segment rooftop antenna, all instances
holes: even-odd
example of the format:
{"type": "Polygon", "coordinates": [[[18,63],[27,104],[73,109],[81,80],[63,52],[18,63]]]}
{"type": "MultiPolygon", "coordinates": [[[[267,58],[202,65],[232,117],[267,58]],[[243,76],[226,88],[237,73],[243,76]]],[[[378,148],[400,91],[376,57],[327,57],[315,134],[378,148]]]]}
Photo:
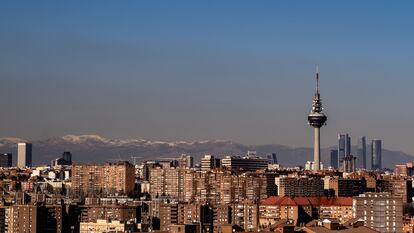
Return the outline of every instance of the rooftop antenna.
{"type": "Polygon", "coordinates": [[[319,76],[318,63],[316,66],[316,92],[319,93],[319,76]]]}

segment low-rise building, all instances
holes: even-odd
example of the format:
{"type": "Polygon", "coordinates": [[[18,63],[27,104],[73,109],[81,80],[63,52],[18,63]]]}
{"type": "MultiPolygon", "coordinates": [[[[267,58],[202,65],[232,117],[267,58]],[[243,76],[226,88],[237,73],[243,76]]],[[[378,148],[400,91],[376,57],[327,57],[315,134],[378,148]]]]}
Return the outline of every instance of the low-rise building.
{"type": "Polygon", "coordinates": [[[122,232],[129,233],[134,232],[134,225],[133,223],[117,221],[118,220],[111,221],[99,219],[95,222],[81,222],[80,225],[80,233],[92,233],[90,232],[97,233],[118,232],[122,232]]]}

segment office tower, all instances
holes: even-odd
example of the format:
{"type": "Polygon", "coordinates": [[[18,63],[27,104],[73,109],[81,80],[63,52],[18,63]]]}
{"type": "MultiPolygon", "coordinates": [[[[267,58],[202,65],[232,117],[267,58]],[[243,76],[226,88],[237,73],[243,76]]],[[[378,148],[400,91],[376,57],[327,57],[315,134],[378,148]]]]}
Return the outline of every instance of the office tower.
{"type": "Polygon", "coordinates": [[[338,168],[338,150],[331,150],[330,154],[330,158],[331,162],[330,166],[334,168],[338,168]]]}
{"type": "Polygon", "coordinates": [[[72,156],[71,152],[65,151],[67,152],[63,152],[62,157],[60,158],[55,159],[51,161],[51,165],[52,167],[57,166],[68,165],[72,165],[72,156]]]}
{"type": "Polygon", "coordinates": [[[338,167],[340,166],[342,162],[345,157],[351,154],[351,139],[348,134],[338,134],[338,167]]]}
{"type": "Polygon", "coordinates": [[[209,171],[211,169],[220,167],[220,159],[216,158],[212,155],[205,155],[201,160],[201,170],[205,171],[209,171]]]}
{"type": "Polygon", "coordinates": [[[267,154],[267,159],[268,159],[270,164],[275,164],[279,163],[277,161],[277,157],[276,153],[270,153],[272,154],[267,154]]]}
{"type": "Polygon", "coordinates": [[[24,167],[31,167],[32,165],[32,144],[30,143],[18,143],[18,150],[17,167],[23,168],[24,167]]]}
{"type": "Polygon", "coordinates": [[[327,118],[322,111],[323,111],[322,104],[320,97],[319,88],[319,78],[318,65],[316,68],[316,91],[314,96],[314,100],[313,100],[311,113],[308,115],[308,119],[309,125],[313,127],[314,129],[314,170],[316,171],[320,170],[320,129],[325,123],[327,119],[327,118]]]}
{"type": "Polygon", "coordinates": [[[72,161],[72,156],[71,152],[67,151],[65,151],[64,153],[63,151],[62,157],[64,160],[71,163],[72,161]]]}
{"type": "Polygon", "coordinates": [[[0,154],[0,167],[11,167],[12,165],[12,154],[10,153],[3,153],[5,154],[0,154]]]}
{"type": "Polygon", "coordinates": [[[383,233],[402,232],[403,204],[401,198],[396,197],[392,197],[389,193],[365,193],[358,196],[359,197],[354,197],[353,205],[354,213],[354,218],[360,218],[364,220],[364,225],[371,228],[383,233]]]}
{"type": "Polygon", "coordinates": [[[352,173],[350,172],[355,172],[356,168],[356,157],[355,157],[352,155],[347,155],[343,160],[343,172],[352,173]]]}
{"type": "Polygon", "coordinates": [[[367,168],[366,159],[366,137],[364,136],[362,136],[358,138],[357,149],[357,167],[360,168],[366,169],[367,168]]]}
{"type": "Polygon", "coordinates": [[[250,157],[230,156],[225,156],[221,161],[222,168],[223,167],[225,167],[231,170],[238,171],[242,170],[243,171],[255,171],[261,169],[266,169],[268,166],[269,160],[258,157],[250,157]]]}
{"type": "Polygon", "coordinates": [[[193,168],[194,166],[194,160],[193,156],[189,155],[187,155],[187,167],[189,168],[193,168]]]}
{"type": "Polygon", "coordinates": [[[382,141],[377,139],[373,139],[371,143],[371,168],[374,169],[381,169],[382,167],[382,141]]]}

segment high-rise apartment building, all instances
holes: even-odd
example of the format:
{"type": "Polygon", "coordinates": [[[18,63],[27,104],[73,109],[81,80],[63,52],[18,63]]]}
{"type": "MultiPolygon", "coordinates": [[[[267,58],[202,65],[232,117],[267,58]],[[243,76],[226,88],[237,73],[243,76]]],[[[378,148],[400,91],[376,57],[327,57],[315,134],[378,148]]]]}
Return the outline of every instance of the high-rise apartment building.
{"type": "Polygon", "coordinates": [[[324,196],[324,181],[318,177],[276,177],[275,180],[278,190],[278,196],[286,196],[303,197],[307,197],[324,196]]]}
{"type": "Polygon", "coordinates": [[[72,167],[72,188],[75,193],[80,194],[80,193],[92,195],[101,193],[114,194],[118,193],[123,194],[130,194],[134,190],[135,182],[135,171],[134,166],[127,162],[119,162],[117,163],[109,163],[102,165],[78,164],[74,164],[72,167]]]}
{"type": "Polygon", "coordinates": [[[8,219],[8,232],[25,233],[50,232],[63,232],[63,223],[62,208],[60,205],[56,206],[52,205],[44,205],[40,206],[32,205],[14,205],[10,207],[8,219]]]}
{"type": "Polygon", "coordinates": [[[89,198],[93,200],[89,200],[87,198],[85,205],[82,205],[80,209],[81,213],[80,214],[80,222],[95,222],[100,219],[105,220],[116,220],[124,222],[132,220],[138,217],[137,212],[138,205],[124,204],[118,204],[109,201],[105,203],[97,198],[89,198]]]}
{"type": "Polygon", "coordinates": [[[367,168],[366,157],[366,137],[364,136],[362,136],[358,138],[357,147],[357,167],[360,168],[366,169],[367,168]]]}
{"type": "Polygon", "coordinates": [[[31,167],[32,165],[32,144],[30,143],[18,143],[18,149],[17,162],[17,166],[22,168],[23,167],[31,167]]]}
{"type": "Polygon", "coordinates": [[[345,157],[346,156],[351,154],[351,139],[348,134],[339,134],[338,137],[338,167],[340,166],[342,162],[345,157]]]}
{"type": "Polygon", "coordinates": [[[190,155],[183,154],[179,157],[178,164],[179,162],[179,167],[184,168],[192,168],[194,165],[193,159],[194,160],[192,156],[190,155]]]}
{"type": "Polygon", "coordinates": [[[360,218],[364,220],[364,225],[368,227],[372,228],[382,233],[402,232],[403,207],[403,203],[401,198],[393,197],[388,193],[365,193],[353,198],[353,212],[355,218],[360,218]]]}
{"type": "Polygon", "coordinates": [[[402,177],[410,176],[414,175],[414,164],[413,162],[409,162],[405,164],[399,164],[395,165],[395,175],[398,176],[404,176],[402,177]]]}
{"type": "Polygon", "coordinates": [[[365,179],[347,179],[336,177],[325,177],[325,189],[328,190],[331,195],[334,195],[340,197],[349,197],[356,196],[365,192],[367,187],[367,183],[365,179]]]}
{"type": "Polygon", "coordinates": [[[3,153],[5,154],[0,154],[0,167],[11,167],[12,165],[12,154],[10,153],[3,153]]]}
{"type": "Polygon", "coordinates": [[[382,167],[382,141],[377,139],[373,139],[371,143],[371,168],[374,169],[381,169],[382,167]]]}

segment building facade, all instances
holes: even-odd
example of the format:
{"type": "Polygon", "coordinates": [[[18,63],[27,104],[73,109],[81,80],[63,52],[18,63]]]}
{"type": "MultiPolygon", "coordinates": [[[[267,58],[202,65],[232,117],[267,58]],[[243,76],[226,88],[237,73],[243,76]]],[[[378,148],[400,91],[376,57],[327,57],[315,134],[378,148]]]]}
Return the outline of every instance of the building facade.
{"type": "Polygon", "coordinates": [[[18,149],[17,162],[17,166],[21,168],[27,167],[31,167],[32,165],[32,144],[30,143],[18,143],[18,149]]]}
{"type": "Polygon", "coordinates": [[[92,196],[102,194],[130,194],[133,192],[135,184],[135,167],[128,162],[120,162],[118,163],[109,163],[102,165],[76,164],[72,165],[72,190],[77,194],[87,195],[92,196]]]}
{"type": "Polygon", "coordinates": [[[392,197],[390,193],[381,193],[365,193],[353,198],[353,211],[354,217],[364,219],[364,225],[384,233],[402,232],[403,208],[403,204],[401,198],[392,197]]]}
{"type": "Polygon", "coordinates": [[[286,196],[303,197],[307,197],[324,196],[324,182],[321,178],[317,177],[276,177],[275,180],[278,192],[278,196],[286,196]]]}

